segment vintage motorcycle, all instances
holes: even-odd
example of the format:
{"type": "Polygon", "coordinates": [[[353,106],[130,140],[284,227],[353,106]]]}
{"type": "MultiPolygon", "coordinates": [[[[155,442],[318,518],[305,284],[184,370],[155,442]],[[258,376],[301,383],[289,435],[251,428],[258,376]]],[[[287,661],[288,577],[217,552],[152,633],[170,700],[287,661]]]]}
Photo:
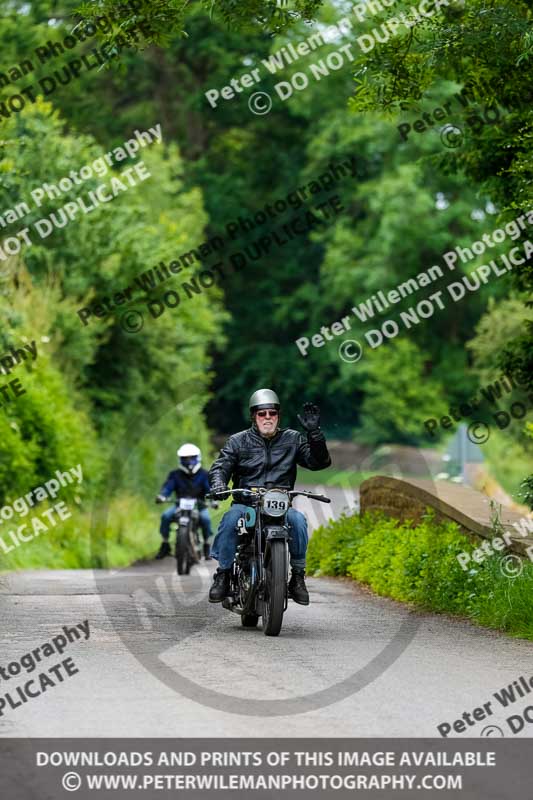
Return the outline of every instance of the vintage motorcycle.
{"type": "Polygon", "coordinates": [[[181,497],[176,501],[167,501],[176,504],[176,511],[172,521],[177,524],[175,552],[178,576],[189,574],[191,567],[201,561],[202,551],[202,544],[200,539],[198,502],[196,498],[181,497]]]}
{"type": "Polygon", "coordinates": [[[254,487],[250,489],[232,489],[216,493],[219,498],[232,494],[246,506],[246,514],[237,522],[238,544],[230,578],[230,593],[221,606],[240,615],[243,627],[256,627],[261,616],[264,635],[277,636],[280,632],[288,600],[288,579],[289,555],[288,544],[291,532],[286,517],[294,497],[303,496],[327,503],[332,502],[327,497],[309,492],[274,488],[254,487]]]}

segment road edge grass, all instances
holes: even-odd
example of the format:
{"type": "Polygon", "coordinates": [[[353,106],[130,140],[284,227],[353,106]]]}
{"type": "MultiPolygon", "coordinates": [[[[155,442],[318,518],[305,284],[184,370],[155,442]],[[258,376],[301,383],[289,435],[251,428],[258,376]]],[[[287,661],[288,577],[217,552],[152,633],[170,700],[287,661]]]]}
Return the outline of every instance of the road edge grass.
{"type": "MultiPolygon", "coordinates": [[[[121,494],[111,501],[108,507],[96,506],[90,511],[71,507],[72,515],[65,520],[46,524],[47,530],[28,536],[32,529],[32,519],[38,517],[43,527],[43,513],[53,505],[48,501],[41,503],[37,509],[11,524],[5,524],[0,533],[9,552],[0,547],[0,575],[23,570],[39,570],[123,568],[139,561],[153,560],[161,542],[159,531],[160,513],[168,506],[154,506],[138,495],[121,494]],[[16,530],[21,523],[25,524],[28,541],[18,540],[19,544],[15,546],[9,534],[10,529],[16,530]]],[[[230,503],[226,502],[217,510],[211,512],[213,536],[220,518],[230,503]]]]}
{"type": "Polygon", "coordinates": [[[501,631],[515,637],[533,640],[533,563],[521,560],[522,572],[515,577],[507,577],[501,569],[505,552],[492,556],[464,571],[456,557],[463,551],[470,553],[482,543],[480,537],[464,535],[457,523],[437,520],[429,509],[421,522],[415,526],[409,520],[402,522],[378,513],[348,516],[344,513],[339,519],[317,529],[310,540],[307,565],[308,573],[317,576],[346,576],[366,585],[376,593],[423,609],[465,618],[481,626],[501,631]]]}

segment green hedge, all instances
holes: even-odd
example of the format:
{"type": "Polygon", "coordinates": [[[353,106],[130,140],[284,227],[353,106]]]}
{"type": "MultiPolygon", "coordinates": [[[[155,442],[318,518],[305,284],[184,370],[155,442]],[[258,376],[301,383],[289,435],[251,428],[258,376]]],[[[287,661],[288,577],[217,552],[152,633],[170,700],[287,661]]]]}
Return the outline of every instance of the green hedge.
{"type": "MultiPolygon", "coordinates": [[[[32,513],[0,526],[0,534],[6,546],[12,549],[7,554],[0,546],[0,580],[3,573],[27,569],[76,569],[119,568],[128,566],[137,560],[153,560],[160,544],[159,525],[161,512],[167,507],[148,503],[137,495],[121,494],[111,500],[107,509],[101,506],[92,510],[90,502],[84,504],[72,502],[67,498],[66,504],[71,514],[70,518],[60,522],[55,514],[56,527],[46,521],[43,512],[54,504],[45,500],[32,513]],[[23,523],[27,524],[26,536],[32,532],[31,517],[37,517],[48,527],[48,531],[14,547],[8,532],[23,523]]],[[[219,509],[210,511],[213,537],[223,514],[232,503],[228,500],[221,504],[219,509]]],[[[54,502],[64,499],[60,495],[54,502]]]]}
{"type": "Polygon", "coordinates": [[[490,557],[465,572],[455,557],[462,551],[472,552],[481,540],[464,535],[454,522],[438,522],[429,514],[417,527],[377,514],[342,517],[328,526],[319,528],[311,538],[308,555],[308,572],[317,575],[349,576],[370,586],[376,593],[436,611],[464,616],[481,625],[502,630],[519,637],[533,639],[533,564],[526,560],[521,574],[515,578],[507,578],[501,570],[501,561],[508,551],[490,557]]]}

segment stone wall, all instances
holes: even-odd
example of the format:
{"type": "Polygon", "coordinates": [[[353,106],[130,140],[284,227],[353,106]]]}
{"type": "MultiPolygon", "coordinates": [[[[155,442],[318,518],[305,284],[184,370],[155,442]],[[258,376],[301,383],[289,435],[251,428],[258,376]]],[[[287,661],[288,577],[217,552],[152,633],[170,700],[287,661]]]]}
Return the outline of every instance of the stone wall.
{"type": "MultiPolygon", "coordinates": [[[[405,480],[382,476],[378,476],[362,482],[360,489],[360,512],[379,511],[403,521],[410,520],[415,524],[419,523],[428,506],[435,511],[437,518],[456,522],[465,534],[490,539],[499,534],[492,528],[490,501],[486,495],[464,486],[443,481],[417,480],[405,480]]],[[[508,531],[512,538],[511,549],[524,556],[526,548],[533,545],[533,537],[531,533],[525,538],[512,525],[523,519],[517,512],[502,507],[500,517],[504,531],[508,531]]]]}

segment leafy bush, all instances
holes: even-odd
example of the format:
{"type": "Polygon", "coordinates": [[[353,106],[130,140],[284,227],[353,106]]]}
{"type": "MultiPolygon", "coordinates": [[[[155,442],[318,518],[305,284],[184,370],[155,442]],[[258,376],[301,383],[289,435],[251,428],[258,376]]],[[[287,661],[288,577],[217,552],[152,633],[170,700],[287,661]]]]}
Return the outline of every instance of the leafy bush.
{"type": "Polygon", "coordinates": [[[520,486],[520,495],[527,504],[533,511],[533,475],[529,475],[528,477],[523,480],[520,486]]]}
{"type": "Polygon", "coordinates": [[[368,585],[377,593],[400,601],[412,603],[438,612],[464,615],[481,625],[500,629],[524,638],[533,639],[533,564],[525,561],[522,573],[516,578],[508,578],[501,572],[500,563],[505,553],[494,555],[465,572],[457,561],[457,555],[464,551],[471,553],[480,540],[465,536],[455,523],[438,521],[430,513],[416,526],[377,514],[346,516],[315,532],[310,542],[308,556],[309,573],[349,576],[368,585]]]}
{"type": "MultiPolygon", "coordinates": [[[[66,504],[72,516],[64,521],[57,520],[57,527],[47,526],[48,530],[21,544],[2,556],[2,569],[8,571],[20,569],[83,569],[126,566],[136,560],[153,555],[158,545],[157,530],[157,516],[138,498],[124,495],[113,500],[109,507],[106,525],[97,526],[97,535],[91,536],[93,520],[89,505],[82,511],[67,499],[66,504]]],[[[2,534],[7,546],[11,547],[13,543],[8,534],[10,529],[14,529],[22,522],[27,524],[28,533],[31,529],[30,518],[38,517],[46,524],[43,514],[52,504],[46,500],[31,514],[13,523],[4,523],[2,534]]],[[[54,502],[65,499],[61,493],[54,502]]]]}
{"type": "MultiPolygon", "coordinates": [[[[17,365],[11,375],[2,375],[1,385],[18,378],[25,394],[0,400],[0,508],[53,477],[56,470],[83,464],[83,484],[77,489],[66,487],[61,499],[71,500],[75,493],[84,501],[84,510],[45,535],[7,553],[0,547],[0,568],[121,566],[156,550],[158,515],[143,504],[156,493],[168,471],[176,467],[176,447],[187,439],[199,443],[208,462],[209,435],[203,412],[209,396],[212,341],[222,345],[220,295],[217,285],[183,303],[178,314],[167,313],[155,322],[149,319],[139,335],[132,336],[118,323],[122,310],[83,326],[76,312],[96,299],[135,284],[135,276],[200,244],[207,221],[200,189],[184,184],[182,158],[176,145],[171,143],[146,149],[141,155],[152,179],[115,198],[112,211],[102,206],[41,240],[36,234],[23,254],[0,261],[0,356],[35,341],[38,357],[17,365]],[[97,530],[98,542],[90,544],[90,502],[111,507],[108,522],[97,530]]],[[[30,191],[44,182],[55,183],[64,175],[103,156],[95,137],[70,129],[50,103],[40,100],[6,121],[0,154],[1,196],[5,209],[28,199],[30,191]]],[[[32,204],[24,223],[30,226],[56,208],[57,201],[49,197],[39,208],[32,204]]],[[[97,175],[72,192],[79,197],[102,181],[97,175]]],[[[119,174],[120,165],[109,174],[119,174]]]]}
{"type": "MultiPolygon", "coordinates": [[[[0,526],[0,535],[5,545],[0,551],[0,573],[26,569],[93,569],[126,567],[135,561],[153,559],[161,540],[158,532],[160,515],[164,507],[149,504],[137,494],[123,492],[109,497],[109,501],[96,492],[96,501],[93,506],[91,498],[82,498],[72,490],[74,497],[69,497],[69,487],[64,487],[54,501],[46,500],[42,502],[27,515],[3,522],[0,526]],[[32,533],[32,518],[38,518],[48,528],[14,548],[9,532],[22,524],[27,524],[26,536],[32,533]],[[55,514],[56,525],[45,518],[44,513],[59,501],[64,501],[71,516],[62,522],[55,514]]],[[[221,517],[230,506],[232,500],[227,500],[216,510],[210,510],[213,535],[217,530],[221,517]]]]}

